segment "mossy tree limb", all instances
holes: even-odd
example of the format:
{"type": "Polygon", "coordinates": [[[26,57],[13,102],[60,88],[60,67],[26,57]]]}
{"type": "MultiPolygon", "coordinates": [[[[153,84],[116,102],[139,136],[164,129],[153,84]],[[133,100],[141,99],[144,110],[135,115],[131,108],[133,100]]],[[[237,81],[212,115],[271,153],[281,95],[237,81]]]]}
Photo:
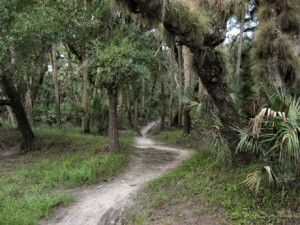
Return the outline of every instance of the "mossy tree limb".
{"type": "MultiPolygon", "coordinates": [[[[211,18],[203,12],[191,9],[181,1],[157,0],[116,0],[117,3],[125,4],[131,13],[140,13],[143,18],[151,19],[154,21],[160,21],[169,32],[177,36],[180,43],[189,47],[194,55],[194,61],[197,72],[201,78],[203,84],[212,98],[214,103],[219,111],[219,116],[224,126],[221,130],[222,135],[227,141],[232,153],[235,152],[237,137],[230,127],[233,125],[239,125],[240,121],[238,113],[234,108],[229,99],[229,91],[226,84],[223,79],[225,74],[224,65],[221,53],[214,48],[225,40],[226,23],[229,17],[228,15],[224,16],[222,22],[216,18],[211,18]],[[206,24],[211,24],[210,28],[206,24]]],[[[214,13],[214,6],[207,3],[208,7],[211,6],[210,9],[214,13]]],[[[214,15],[221,12],[215,12],[214,15]]]]}

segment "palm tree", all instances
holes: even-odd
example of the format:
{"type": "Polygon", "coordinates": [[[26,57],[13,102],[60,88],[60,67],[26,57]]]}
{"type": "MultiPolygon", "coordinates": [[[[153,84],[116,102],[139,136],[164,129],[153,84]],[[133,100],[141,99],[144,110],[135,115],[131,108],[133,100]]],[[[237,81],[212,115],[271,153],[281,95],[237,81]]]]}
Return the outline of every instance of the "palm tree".
{"type": "Polygon", "coordinates": [[[246,130],[236,129],[240,135],[240,141],[237,147],[237,151],[250,151],[270,162],[284,168],[292,168],[299,174],[300,162],[300,147],[299,143],[300,135],[300,99],[287,95],[282,88],[277,88],[274,86],[270,89],[263,86],[268,100],[268,107],[264,107],[255,118],[251,119],[249,128],[246,130]]]}
{"type": "MultiPolygon", "coordinates": [[[[300,139],[300,98],[292,97],[285,93],[284,88],[278,88],[275,83],[270,89],[263,85],[263,89],[268,99],[268,105],[261,110],[250,122],[250,125],[247,130],[236,128],[235,130],[239,132],[240,140],[237,147],[237,151],[249,151],[256,155],[265,163],[267,162],[270,165],[262,167],[262,170],[253,172],[248,175],[244,182],[248,186],[258,192],[263,179],[267,178],[270,184],[278,183],[281,180],[276,178],[275,173],[281,175],[289,171],[293,171],[294,174],[299,175],[300,173],[300,147],[299,143],[300,139]]],[[[293,178],[287,181],[294,181],[293,178]]]]}

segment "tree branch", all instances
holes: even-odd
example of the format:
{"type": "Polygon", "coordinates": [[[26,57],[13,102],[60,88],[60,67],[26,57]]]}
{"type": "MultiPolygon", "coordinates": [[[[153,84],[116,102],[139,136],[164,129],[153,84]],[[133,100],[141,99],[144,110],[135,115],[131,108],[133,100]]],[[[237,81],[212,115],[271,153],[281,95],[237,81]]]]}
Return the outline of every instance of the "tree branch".
{"type": "Polygon", "coordinates": [[[7,106],[12,106],[12,102],[10,100],[4,99],[0,99],[0,106],[9,105],[7,106]]]}

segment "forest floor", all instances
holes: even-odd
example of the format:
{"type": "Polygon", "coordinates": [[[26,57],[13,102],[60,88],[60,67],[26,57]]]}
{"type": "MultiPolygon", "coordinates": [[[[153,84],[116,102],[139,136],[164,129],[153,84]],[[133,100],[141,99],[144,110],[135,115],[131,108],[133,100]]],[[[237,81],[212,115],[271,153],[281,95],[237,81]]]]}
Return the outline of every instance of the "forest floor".
{"type": "MultiPolygon", "coordinates": [[[[178,130],[172,130],[160,133],[149,138],[145,135],[154,122],[141,131],[142,136],[135,138],[134,147],[129,137],[121,140],[123,154],[105,154],[107,142],[107,137],[79,134],[78,130],[71,131],[40,128],[36,128],[37,138],[37,146],[30,154],[12,155],[4,149],[0,149],[0,224],[10,225],[33,224],[48,225],[53,224],[69,225],[84,224],[99,224],[156,225],[171,224],[177,225],[192,224],[300,224],[299,215],[299,195],[289,195],[288,190],[282,191],[271,191],[267,189],[256,196],[241,183],[249,173],[261,168],[261,165],[246,166],[239,169],[224,168],[223,161],[218,161],[211,153],[219,154],[210,143],[210,139],[206,137],[202,140],[194,140],[193,136],[183,137],[182,132],[178,130]],[[159,144],[164,141],[169,147],[159,144]],[[189,148],[195,149],[195,151],[187,150],[189,148]]],[[[11,146],[14,154],[14,147],[20,140],[15,131],[2,129],[0,133],[1,142],[5,146],[11,146]]]]}
{"type": "Polygon", "coordinates": [[[75,201],[71,206],[64,208],[60,208],[51,216],[49,220],[40,221],[40,224],[62,224],[60,225],[89,224],[93,225],[96,224],[123,224],[122,217],[125,208],[132,204],[137,191],[140,190],[151,180],[158,177],[167,171],[175,167],[190,156],[192,155],[192,151],[183,149],[166,147],[157,144],[145,136],[146,132],[153,126],[155,122],[152,122],[140,132],[144,135],[141,137],[136,137],[134,147],[130,155],[130,159],[129,168],[120,175],[105,184],[101,184],[85,188],[74,192],[75,201]]]}
{"type": "Polygon", "coordinates": [[[271,188],[266,184],[265,188],[260,188],[258,194],[251,190],[245,185],[244,181],[247,175],[260,170],[264,165],[259,163],[236,168],[226,166],[226,158],[224,154],[226,151],[226,146],[221,142],[216,144],[216,137],[211,133],[209,129],[203,130],[196,130],[195,133],[188,136],[183,136],[182,131],[175,129],[157,133],[153,132],[152,138],[161,142],[166,143],[170,146],[181,146],[195,149],[195,153],[187,160],[171,171],[149,183],[145,189],[137,195],[134,206],[126,210],[124,220],[124,224],[133,225],[150,225],[154,224],[158,225],[179,225],[187,224],[191,225],[206,224],[300,224],[300,196],[297,188],[271,188]]]}
{"type": "MultiPolygon", "coordinates": [[[[33,130],[36,135],[35,144],[31,148],[29,153],[24,154],[19,148],[21,141],[20,133],[16,129],[0,128],[0,143],[1,143],[0,156],[0,225],[14,225],[37,224],[38,219],[48,217],[55,207],[69,204],[74,200],[70,191],[76,188],[108,181],[124,170],[128,165],[128,158],[127,154],[121,153],[107,154],[108,137],[96,135],[86,135],[81,133],[79,128],[72,128],[68,127],[54,128],[40,127],[33,130]]],[[[132,145],[132,137],[122,137],[120,142],[122,151],[126,151],[130,149],[132,145]]]]}

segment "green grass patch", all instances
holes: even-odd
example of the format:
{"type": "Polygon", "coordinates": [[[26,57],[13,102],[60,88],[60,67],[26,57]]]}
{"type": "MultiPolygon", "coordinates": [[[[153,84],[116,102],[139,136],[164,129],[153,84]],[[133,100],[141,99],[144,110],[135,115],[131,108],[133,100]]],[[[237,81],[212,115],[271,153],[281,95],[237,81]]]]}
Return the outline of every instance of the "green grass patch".
{"type": "Polygon", "coordinates": [[[163,142],[166,144],[174,146],[180,144],[180,146],[187,148],[198,148],[199,146],[199,142],[192,136],[184,136],[183,131],[181,130],[176,129],[173,129],[169,130],[162,131],[158,134],[154,134],[153,137],[155,140],[163,142]]]}
{"type": "MultiPolygon", "coordinates": [[[[43,128],[35,128],[36,142],[29,153],[15,160],[10,160],[0,165],[2,170],[7,172],[0,173],[0,224],[6,225],[27,224],[36,224],[38,219],[48,216],[53,209],[55,207],[69,203],[72,199],[70,195],[66,194],[66,189],[109,179],[127,166],[128,157],[121,152],[112,154],[107,153],[107,148],[108,138],[103,136],[80,134],[78,129],[71,130],[66,128],[59,129],[43,128]]],[[[129,148],[132,143],[131,137],[121,138],[121,145],[123,149],[129,148]]]]}
{"type": "MultiPolygon", "coordinates": [[[[147,203],[142,203],[144,209],[138,212],[136,218],[130,221],[139,220],[140,224],[147,224],[146,221],[157,220],[157,215],[160,214],[159,222],[163,222],[167,218],[171,218],[176,220],[176,216],[186,213],[187,218],[193,216],[201,218],[201,214],[205,213],[217,215],[221,222],[239,224],[299,224],[300,212],[299,214],[300,199],[299,195],[292,190],[272,189],[263,189],[260,193],[256,194],[250,191],[246,185],[242,182],[249,173],[262,169],[262,165],[254,165],[233,169],[226,169],[220,165],[216,159],[211,156],[212,146],[206,146],[198,149],[197,153],[193,157],[186,161],[180,166],[167,174],[151,182],[146,190],[148,198],[147,203]],[[201,207],[202,213],[197,214],[201,207]],[[143,218],[144,223],[140,221],[143,218]],[[190,212],[196,212],[195,214],[190,212]]],[[[171,133],[164,132],[161,141],[167,134],[175,138],[179,132],[169,132],[171,133]]]]}

